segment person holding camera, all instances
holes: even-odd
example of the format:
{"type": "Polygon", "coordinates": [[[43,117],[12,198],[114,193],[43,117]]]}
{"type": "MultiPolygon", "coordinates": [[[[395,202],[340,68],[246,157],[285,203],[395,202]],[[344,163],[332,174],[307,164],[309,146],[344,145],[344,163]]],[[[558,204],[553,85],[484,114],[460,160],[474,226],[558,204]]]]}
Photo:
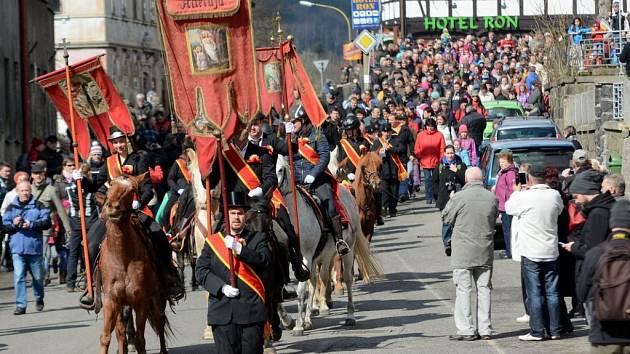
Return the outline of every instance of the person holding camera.
{"type": "MultiPolygon", "coordinates": [[[[465,176],[466,166],[460,157],[455,154],[455,150],[453,145],[447,145],[444,150],[444,154],[435,168],[433,174],[433,190],[436,197],[436,207],[441,211],[444,209],[451,196],[459,190],[465,183],[465,176]]],[[[442,235],[446,255],[451,256],[451,238],[452,230],[451,225],[443,222],[442,235]]]]}
{"type": "Polygon", "coordinates": [[[16,186],[17,196],[8,207],[2,218],[5,230],[11,237],[10,244],[14,269],[14,285],[16,292],[16,308],[13,315],[21,315],[26,313],[27,300],[25,276],[27,269],[31,274],[33,281],[33,289],[37,311],[42,311],[44,307],[44,276],[43,253],[43,230],[49,229],[52,225],[48,209],[40,202],[34,199],[31,192],[31,185],[29,181],[22,181],[16,186]]]}

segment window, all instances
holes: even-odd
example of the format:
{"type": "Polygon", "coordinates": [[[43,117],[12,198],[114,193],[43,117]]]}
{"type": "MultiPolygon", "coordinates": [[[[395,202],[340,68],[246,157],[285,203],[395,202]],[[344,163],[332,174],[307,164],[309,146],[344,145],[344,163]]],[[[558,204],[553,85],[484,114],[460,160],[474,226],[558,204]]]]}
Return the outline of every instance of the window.
{"type": "Polygon", "coordinates": [[[618,120],[623,120],[624,118],[623,110],[624,92],[624,87],[623,83],[613,83],[613,119],[618,120]]]}
{"type": "Polygon", "coordinates": [[[519,139],[542,138],[557,138],[557,133],[555,127],[551,126],[543,127],[533,127],[529,126],[531,127],[527,127],[508,129],[499,129],[497,132],[497,140],[519,139]]]}
{"type": "MultiPolygon", "coordinates": [[[[536,147],[538,148],[515,149],[510,149],[513,153],[514,162],[517,167],[524,163],[533,164],[541,164],[545,166],[553,166],[560,172],[569,167],[573,152],[573,149],[568,147],[536,147]]],[[[498,155],[499,151],[497,151],[493,160],[492,172],[492,176],[496,176],[500,168],[498,155]]]]}

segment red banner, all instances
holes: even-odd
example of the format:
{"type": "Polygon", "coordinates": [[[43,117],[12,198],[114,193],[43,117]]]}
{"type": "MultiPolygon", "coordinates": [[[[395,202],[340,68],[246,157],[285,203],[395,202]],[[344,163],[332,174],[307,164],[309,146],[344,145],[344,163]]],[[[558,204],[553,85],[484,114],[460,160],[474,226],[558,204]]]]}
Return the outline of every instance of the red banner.
{"type": "MultiPolygon", "coordinates": [[[[70,65],[73,104],[76,134],[79,152],[83,159],[87,159],[90,148],[90,127],[101,144],[108,146],[108,136],[110,126],[115,125],[127,134],[132,134],[134,130],[133,122],[127,107],[119,95],[110,79],[105,72],[100,61],[100,57],[93,57],[83,61],[70,65]]],[[[70,113],[67,97],[67,86],[64,67],[63,68],[36,78],[35,81],[42,87],[64,119],[70,128],[70,113]]]]}
{"type": "Polygon", "coordinates": [[[283,92],[292,92],[294,87],[283,87],[290,83],[286,80],[287,76],[283,72],[283,57],[279,47],[268,47],[264,48],[257,48],[256,53],[258,65],[258,78],[261,90],[261,107],[262,113],[267,117],[270,113],[273,106],[277,112],[281,112],[284,104],[283,92]]]}
{"type": "Polygon", "coordinates": [[[259,112],[259,92],[256,77],[256,64],[251,23],[251,8],[249,0],[195,1],[171,0],[157,0],[156,5],[159,17],[174,104],[175,113],[188,129],[196,143],[201,173],[205,176],[209,173],[216,151],[211,147],[216,145],[215,134],[220,133],[224,139],[230,139],[237,129],[239,120],[244,123],[259,112]]]}

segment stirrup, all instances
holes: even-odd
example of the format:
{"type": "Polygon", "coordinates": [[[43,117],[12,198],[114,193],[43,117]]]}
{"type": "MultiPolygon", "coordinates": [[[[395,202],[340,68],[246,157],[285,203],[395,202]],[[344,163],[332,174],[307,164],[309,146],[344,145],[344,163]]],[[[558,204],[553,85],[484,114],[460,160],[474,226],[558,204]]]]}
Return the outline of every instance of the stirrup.
{"type": "Polygon", "coordinates": [[[349,246],[346,242],[346,241],[341,239],[336,241],[336,248],[338,253],[342,256],[343,256],[349,253],[349,246]]]}

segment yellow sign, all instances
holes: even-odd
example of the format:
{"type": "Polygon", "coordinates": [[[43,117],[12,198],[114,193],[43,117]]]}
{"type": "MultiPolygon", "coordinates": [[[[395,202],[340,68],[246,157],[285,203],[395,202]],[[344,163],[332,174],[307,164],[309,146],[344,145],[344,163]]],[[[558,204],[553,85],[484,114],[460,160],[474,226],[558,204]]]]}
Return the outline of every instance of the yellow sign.
{"type": "Polygon", "coordinates": [[[370,51],[377,45],[378,41],[374,35],[368,30],[364,30],[355,38],[354,42],[357,47],[362,50],[365,54],[369,54],[370,51]]]}

